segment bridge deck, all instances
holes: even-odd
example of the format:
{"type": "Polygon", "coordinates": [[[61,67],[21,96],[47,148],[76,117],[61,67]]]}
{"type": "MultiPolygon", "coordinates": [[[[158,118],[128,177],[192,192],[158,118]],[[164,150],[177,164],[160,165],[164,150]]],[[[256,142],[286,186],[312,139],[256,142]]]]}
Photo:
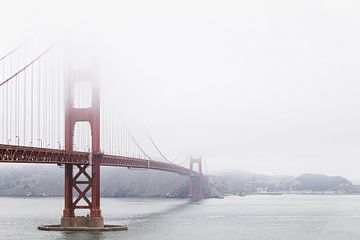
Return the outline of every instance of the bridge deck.
{"type": "Polygon", "coordinates": [[[92,154],[84,152],[69,151],[52,149],[21,146],[6,145],[0,144],[0,163],[29,163],[36,164],[34,163],[43,164],[91,164],[91,161],[100,161],[101,166],[115,166],[133,168],[151,169],[172,172],[187,175],[199,175],[199,173],[190,171],[192,170],[173,164],[150,160],[120,156],[113,156],[100,153],[96,154],[92,154]]]}

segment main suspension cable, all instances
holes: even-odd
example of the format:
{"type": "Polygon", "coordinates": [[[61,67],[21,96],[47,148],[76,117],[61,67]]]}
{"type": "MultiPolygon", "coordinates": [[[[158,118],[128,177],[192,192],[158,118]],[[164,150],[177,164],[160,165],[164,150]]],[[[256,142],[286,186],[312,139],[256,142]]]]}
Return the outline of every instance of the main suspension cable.
{"type": "Polygon", "coordinates": [[[152,159],[143,149],[138,143],[130,132],[128,128],[126,126],[126,129],[129,135],[132,140],[144,155],[150,160],[152,160],[152,159]]]}
{"type": "Polygon", "coordinates": [[[0,87],[7,83],[11,80],[15,78],[17,76],[22,72],[31,66],[38,60],[42,57],[57,44],[58,41],[56,41],[56,42],[44,51],[37,57],[28,64],[26,65],[11,76],[9,77],[1,83],[0,82],[0,87]]]}
{"type": "Polygon", "coordinates": [[[148,137],[157,151],[161,156],[162,158],[168,162],[173,164],[174,163],[166,158],[166,157],[160,150],[152,137],[146,127],[144,123],[140,120],[143,126],[148,137]]]}

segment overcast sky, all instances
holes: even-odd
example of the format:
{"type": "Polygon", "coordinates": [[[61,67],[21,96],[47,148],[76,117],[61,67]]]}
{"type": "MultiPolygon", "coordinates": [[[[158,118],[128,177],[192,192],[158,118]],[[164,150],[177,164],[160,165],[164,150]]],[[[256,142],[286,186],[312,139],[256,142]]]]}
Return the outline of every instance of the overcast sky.
{"type": "Polygon", "coordinates": [[[341,175],[351,178],[360,178],[360,5],[359,1],[315,1],[268,0],[176,1],[71,1],[1,1],[0,16],[0,56],[10,50],[33,33],[51,29],[59,32],[70,29],[82,29],[99,43],[96,48],[100,51],[102,91],[112,98],[124,118],[141,118],[165,154],[171,159],[179,154],[201,155],[206,160],[210,173],[232,170],[243,170],[268,174],[300,174],[306,172],[314,172],[332,175],[341,175]]]}

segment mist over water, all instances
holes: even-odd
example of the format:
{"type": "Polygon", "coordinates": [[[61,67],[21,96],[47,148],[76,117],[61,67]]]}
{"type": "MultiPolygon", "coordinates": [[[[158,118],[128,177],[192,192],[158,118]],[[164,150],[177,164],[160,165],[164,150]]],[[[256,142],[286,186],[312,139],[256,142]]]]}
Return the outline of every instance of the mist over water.
{"type": "MultiPolygon", "coordinates": [[[[38,239],[43,240],[166,240],[356,240],[360,239],[360,160],[360,30],[360,2],[355,0],[321,0],[305,1],[283,0],[185,0],[176,2],[161,0],[87,1],[12,0],[0,5],[0,143],[3,149],[1,161],[12,160],[11,164],[0,164],[0,228],[0,240],[38,239]],[[73,151],[90,152],[95,148],[105,154],[134,158],[176,163],[188,168],[190,160],[202,159],[203,173],[209,176],[207,186],[215,199],[196,201],[166,198],[192,195],[189,186],[196,186],[195,180],[188,183],[189,177],[163,174],[117,171],[101,170],[103,197],[100,206],[106,224],[126,224],[130,229],[122,232],[49,232],[36,230],[40,224],[59,224],[64,208],[64,197],[59,197],[64,191],[63,166],[52,171],[14,163],[34,158],[15,149],[10,157],[7,144],[60,150],[65,148],[65,106],[79,108],[95,107],[87,113],[97,112],[90,118],[100,126],[91,126],[82,119],[66,140],[73,151]],[[66,91],[74,93],[73,101],[66,105],[66,91]],[[161,196],[165,198],[129,198],[125,196],[161,196]],[[74,82],[74,86],[63,84],[69,79],[74,82]],[[41,197],[6,197],[2,196],[45,196],[41,197]],[[51,47],[57,38],[61,44],[51,47]]],[[[75,184],[86,184],[90,178],[83,172],[87,181],[74,180],[75,184]]],[[[93,187],[99,191],[96,179],[87,185],[93,187]]],[[[76,216],[86,216],[88,211],[76,211],[76,216]]],[[[148,160],[144,169],[152,167],[148,160]]],[[[95,214],[96,205],[89,204],[95,214]]],[[[94,171],[94,177],[100,176],[99,171],[94,171]]]]}
{"type": "Polygon", "coordinates": [[[105,198],[101,200],[106,223],[111,224],[127,223],[130,230],[123,232],[105,232],[101,233],[71,232],[46,232],[36,230],[37,225],[44,224],[59,223],[61,214],[63,198],[0,198],[0,219],[2,239],[7,240],[37,239],[42,240],[77,240],[81,239],[100,240],[120,239],[129,240],[155,239],[160,240],[170,239],[177,240],[191,239],[208,240],[226,239],[231,240],[287,240],[291,239],[298,240],[310,239],[315,240],[336,240],[340,239],[355,240],[360,238],[358,227],[360,223],[360,196],[292,195],[270,196],[258,196],[254,195],[243,197],[233,196],[222,199],[210,199],[192,203],[187,200],[165,199],[139,199],[133,198],[127,199],[105,198]]]}
{"type": "Polygon", "coordinates": [[[3,5],[0,21],[2,32],[0,43],[0,57],[35,33],[41,33],[42,37],[71,32],[70,37],[79,38],[80,48],[95,50],[99,53],[100,76],[104,93],[117,109],[117,115],[133,123],[140,117],[168,158],[174,158],[180,154],[202,155],[207,161],[211,172],[216,173],[232,169],[268,174],[284,174],[297,175],[308,172],[336,175],[357,179],[360,128],[359,99],[359,46],[360,34],[356,29],[360,22],[358,14],[359,2],[351,0],[339,1],[268,1],[264,0],[254,1],[184,1],[176,3],[159,0],[111,1],[104,3],[100,1],[31,1],[15,0],[3,5]]]}

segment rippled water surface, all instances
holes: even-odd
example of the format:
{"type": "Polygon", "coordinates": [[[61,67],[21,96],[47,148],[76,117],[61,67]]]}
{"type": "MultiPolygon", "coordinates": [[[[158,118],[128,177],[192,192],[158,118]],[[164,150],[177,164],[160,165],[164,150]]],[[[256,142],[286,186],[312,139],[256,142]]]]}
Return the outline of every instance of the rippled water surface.
{"type": "Polygon", "coordinates": [[[360,239],[360,196],[298,195],[283,195],[279,196],[265,196],[227,197],[223,199],[211,199],[193,203],[186,200],[166,199],[122,199],[108,198],[102,199],[102,210],[107,224],[127,223],[129,231],[121,232],[87,233],[71,232],[45,232],[37,230],[37,225],[44,224],[55,224],[59,222],[63,206],[63,198],[0,198],[0,239],[50,239],[59,240],[86,239],[101,240],[112,239],[133,240],[152,239],[157,240],[166,239],[185,240],[183,239],[216,240],[224,239],[239,240],[243,239],[250,240],[287,240],[291,239],[322,240],[342,239],[351,240],[360,239]]]}

